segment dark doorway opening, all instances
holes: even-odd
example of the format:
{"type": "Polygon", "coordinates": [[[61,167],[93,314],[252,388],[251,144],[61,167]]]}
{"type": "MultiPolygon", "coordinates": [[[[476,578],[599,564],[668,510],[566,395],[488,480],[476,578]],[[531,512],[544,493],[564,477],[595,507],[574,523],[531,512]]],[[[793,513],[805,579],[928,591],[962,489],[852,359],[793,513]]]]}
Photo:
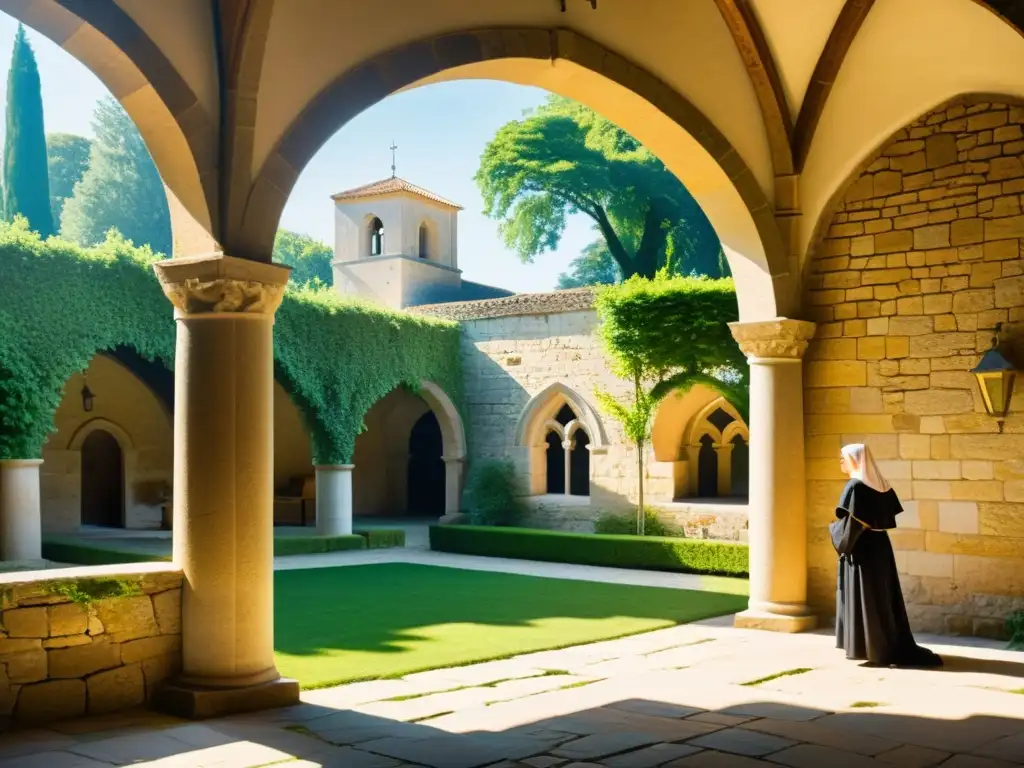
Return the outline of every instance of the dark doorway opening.
{"type": "Polygon", "coordinates": [[[103,430],[95,430],[86,437],[81,449],[81,524],[110,527],[124,527],[124,465],[121,447],[113,435],[103,430]]]}
{"type": "Polygon", "coordinates": [[[439,518],[445,514],[445,465],[443,459],[443,440],[439,423],[433,411],[427,411],[414,425],[411,431],[409,441],[409,456],[407,480],[407,511],[410,516],[439,518]]]}
{"type": "Polygon", "coordinates": [[[577,429],[573,436],[573,446],[570,456],[570,495],[589,496],[590,490],[589,484],[590,466],[590,453],[588,449],[589,439],[587,435],[582,429],[577,429]]]}
{"type": "Polygon", "coordinates": [[[706,434],[700,438],[700,448],[698,456],[698,482],[697,497],[702,498],[712,498],[718,496],[718,457],[713,445],[713,439],[706,434]]]}
{"type": "Polygon", "coordinates": [[[547,445],[546,454],[547,465],[546,470],[547,482],[546,486],[548,494],[565,494],[565,453],[560,436],[554,432],[549,432],[545,439],[547,445]]]}
{"type": "Polygon", "coordinates": [[[749,446],[740,435],[736,435],[731,442],[734,446],[732,453],[732,459],[731,492],[734,497],[747,497],[749,486],[749,446]]]}

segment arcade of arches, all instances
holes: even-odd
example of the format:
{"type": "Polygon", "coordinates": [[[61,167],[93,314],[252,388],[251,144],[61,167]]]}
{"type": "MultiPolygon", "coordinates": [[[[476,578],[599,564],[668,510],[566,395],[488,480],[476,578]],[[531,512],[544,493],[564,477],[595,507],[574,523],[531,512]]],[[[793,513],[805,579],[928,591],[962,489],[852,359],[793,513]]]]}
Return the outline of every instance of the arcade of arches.
{"type": "MultiPolygon", "coordinates": [[[[300,172],[325,140],[351,117],[399,89],[452,78],[489,78],[535,85],[576,99],[604,113],[658,154],[696,196],[721,238],[736,281],[741,321],[732,330],[750,363],[749,497],[750,601],[738,624],[791,631],[809,628],[834,594],[834,565],[823,527],[839,487],[835,457],[843,441],[863,440],[872,445],[908,506],[894,541],[914,624],[959,632],[989,633],[1011,608],[1024,605],[1024,394],[1015,394],[1003,433],[985,413],[968,372],[989,344],[994,321],[1012,343],[1024,322],[1021,108],[1024,91],[1024,18],[1019,3],[944,0],[862,0],[650,0],[639,15],[633,3],[524,0],[514,3],[445,2],[410,12],[404,0],[368,4],[345,0],[238,0],[161,4],[124,0],[0,2],[0,7],[54,39],[96,72],[137,122],[171,193],[176,259],[158,267],[178,320],[174,503],[183,514],[175,551],[184,573],[181,700],[229,710],[243,687],[247,705],[295,700],[296,686],[279,679],[273,660],[270,556],[273,496],[270,408],[274,396],[271,323],[288,272],[269,263],[279,216],[300,172]],[[202,299],[217,287],[246,301],[212,304],[202,299]]],[[[25,461],[4,465],[4,498],[32,498],[39,466],[25,461]]],[[[604,436],[588,429],[591,480],[609,476],[620,457],[604,436]]],[[[500,437],[514,446],[514,423],[500,437]]],[[[113,445],[96,450],[110,464],[113,445]]],[[[522,404],[541,388],[515,394],[522,404]]],[[[653,480],[675,486],[676,475],[653,480]]]]}

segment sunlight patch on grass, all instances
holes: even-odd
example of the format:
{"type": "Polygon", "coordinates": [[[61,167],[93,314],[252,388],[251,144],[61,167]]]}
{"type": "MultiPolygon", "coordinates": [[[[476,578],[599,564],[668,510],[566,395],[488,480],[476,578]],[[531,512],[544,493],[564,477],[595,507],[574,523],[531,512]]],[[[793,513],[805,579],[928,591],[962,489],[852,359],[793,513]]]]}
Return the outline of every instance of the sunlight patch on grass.
{"type": "Polygon", "coordinates": [[[803,674],[812,671],[812,668],[797,668],[783,671],[778,673],[740,684],[749,687],[759,685],[776,679],[803,674]]]}
{"type": "Polygon", "coordinates": [[[296,678],[305,690],[364,680],[391,679],[422,671],[461,666],[624,637],[742,610],[746,602],[742,595],[545,578],[401,563],[275,572],[275,639],[277,667],[284,676],[296,678]]]}

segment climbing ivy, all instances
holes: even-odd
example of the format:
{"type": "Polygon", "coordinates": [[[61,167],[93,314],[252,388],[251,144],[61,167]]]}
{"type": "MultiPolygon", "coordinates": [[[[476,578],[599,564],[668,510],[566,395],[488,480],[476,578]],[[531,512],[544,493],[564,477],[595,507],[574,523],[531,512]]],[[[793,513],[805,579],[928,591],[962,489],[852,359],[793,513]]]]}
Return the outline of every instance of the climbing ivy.
{"type": "MultiPolygon", "coordinates": [[[[0,454],[0,458],[39,458],[69,377],[85,369],[95,354],[125,345],[145,358],[173,367],[175,332],[171,309],[152,270],[157,257],[148,247],[138,248],[114,233],[95,248],[84,249],[57,239],[42,241],[22,221],[0,225],[0,454]]],[[[288,290],[274,322],[276,376],[293,398],[311,433],[315,462],[328,464],[349,463],[365,412],[392,389],[404,385],[415,390],[423,380],[433,381],[461,405],[461,381],[457,324],[441,320],[421,318],[342,299],[332,293],[307,288],[288,290]]]]}

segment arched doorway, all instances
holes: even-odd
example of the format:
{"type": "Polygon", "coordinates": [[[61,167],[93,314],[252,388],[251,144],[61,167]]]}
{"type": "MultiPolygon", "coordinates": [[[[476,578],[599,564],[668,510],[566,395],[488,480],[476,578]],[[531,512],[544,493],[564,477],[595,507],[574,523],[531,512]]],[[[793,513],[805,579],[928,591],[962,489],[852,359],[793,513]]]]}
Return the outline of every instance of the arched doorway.
{"type": "Polygon", "coordinates": [[[570,495],[581,496],[590,496],[590,462],[589,439],[584,429],[578,429],[573,433],[570,457],[570,495]]]}
{"type": "Polygon", "coordinates": [[[700,438],[700,448],[698,456],[698,487],[697,497],[702,498],[713,498],[718,496],[718,457],[714,447],[713,438],[706,434],[700,438]]]}
{"type": "Polygon", "coordinates": [[[81,448],[81,524],[111,527],[124,527],[124,464],[121,446],[113,435],[103,429],[95,429],[85,439],[81,448]]]}
{"type": "Polygon", "coordinates": [[[443,439],[439,422],[433,411],[428,411],[419,418],[412,428],[409,439],[409,458],[407,480],[407,511],[409,515],[438,518],[444,514],[445,506],[445,465],[443,459],[443,439]]]}

